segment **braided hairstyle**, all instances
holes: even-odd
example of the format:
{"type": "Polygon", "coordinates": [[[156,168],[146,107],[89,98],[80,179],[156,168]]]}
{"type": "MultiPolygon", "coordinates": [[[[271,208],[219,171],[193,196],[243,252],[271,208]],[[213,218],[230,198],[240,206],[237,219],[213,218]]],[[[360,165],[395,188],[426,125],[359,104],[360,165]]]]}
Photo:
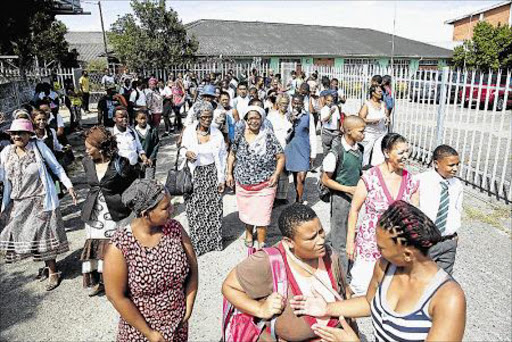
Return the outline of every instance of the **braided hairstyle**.
{"type": "Polygon", "coordinates": [[[104,156],[108,158],[112,158],[118,150],[117,146],[117,142],[115,136],[113,136],[111,132],[103,126],[93,126],[86,132],[85,136],[85,140],[92,145],[100,150],[104,156]]]}
{"type": "Polygon", "coordinates": [[[280,215],[278,221],[278,225],[282,235],[291,239],[295,236],[297,227],[303,223],[311,221],[317,217],[317,215],[314,210],[307,206],[299,203],[294,203],[283,210],[280,215]]]}
{"type": "Polygon", "coordinates": [[[412,246],[419,250],[422,254],[426,256],[430,247],[441,241],[442,235],[434,223],[420,210],[414,206],[402,200],[393,203],[389,207],[382,215],[379,219],[378,226],[392,234],[392,240],[404,246],[412,246]]]}

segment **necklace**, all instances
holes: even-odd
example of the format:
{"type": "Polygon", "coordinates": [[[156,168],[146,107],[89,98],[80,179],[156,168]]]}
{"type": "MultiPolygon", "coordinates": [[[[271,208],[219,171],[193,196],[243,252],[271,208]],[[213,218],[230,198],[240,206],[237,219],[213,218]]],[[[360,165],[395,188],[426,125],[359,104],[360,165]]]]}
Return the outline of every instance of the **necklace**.
{"type": "Polygon", "coordinates": [[[198,134],[202,136],[206,136],[210,134],[210,130],[209,129],[206,131],[197,130],[198,134]]]}

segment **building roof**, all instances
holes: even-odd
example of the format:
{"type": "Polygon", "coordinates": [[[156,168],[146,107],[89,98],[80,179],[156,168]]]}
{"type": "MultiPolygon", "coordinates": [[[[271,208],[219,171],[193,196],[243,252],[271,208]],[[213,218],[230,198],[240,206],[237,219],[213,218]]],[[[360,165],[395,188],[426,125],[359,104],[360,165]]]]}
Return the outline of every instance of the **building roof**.
{"type": "MultiPolygon", "coordinates": [[[[311,25],[223,20],[202,19],[185,25],[189,33],[193,33],[199,42],[198,56],[214,56],[249,57],[257,56],[264,57],[308,57],[368,57],[373,58],[390,56],[392,35],[390,34],[370,29],[346,27],[311,25]]],[[[451,58],[454,53],[450,50],[397,36],[395,36],[395,52],[394,57],[425,58],[451,58]]]]}
{"type": "MultiPolygon", "coordinates": [[[[76,49],[79,54],[78,60],[88,62],[95,59],[101,58],[105,58],[105,53],[104,48],[103,37],[102,32],[79,32],[75,31],[66,33],[65,38],[69,45],[69,50],[76,49]]],[[[112,51],[112,46],[106,44],[110,54],[112,51]]]]}
{"type": "Polygon", "coordinates": [[[54,14],[61,15],[84,15],[84,14],[88,15],[92,14],[89,12],[85,12],[81,6],[80,0],[52,0],[52,10],[54,14]]]}
{"type": "Polygon", "coordinates": [[[445,21],[445,24],[454,24],[454,23],[459,21],[473,16],[477,16],[482,13],[484,13],[493,9],[512,4],[512,0],[506,0],[508,1],[503,1],[484,8],[478,10],[449,20],[445,21]]]}

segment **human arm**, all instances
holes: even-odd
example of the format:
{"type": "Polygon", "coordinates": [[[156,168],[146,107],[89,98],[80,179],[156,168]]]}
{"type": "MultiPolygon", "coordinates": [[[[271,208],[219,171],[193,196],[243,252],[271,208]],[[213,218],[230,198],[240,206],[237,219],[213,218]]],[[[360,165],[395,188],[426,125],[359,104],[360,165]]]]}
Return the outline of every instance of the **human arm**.
{"type": "Polygon", "coordinates": [[[233,171],[234,164],[236,160],[236,152],[232,149],[229,154],[227,162],[227,172],[226,185],[231,188],[235,187],[234,186],[233,171]]]}
{"type": "Polygon", "coordinates": [[[333,173],[331,172],[323,172],[321,177],[321,181],[323,185],[332,190],[348,193],[350,195],[354,195],[356,188],[356,186],[349,186],[341,184],[332,179],[333,173]]]}
{"type": "Polygon", "coordinates": [[[273,187],[277,185],[279,180],[279,177],[282,172],[284,168],[285,162],[285,157],[284,153],[278,153],[276,156],[277,162],[276,169],[274,173],[270,178],[270,181],[269,186],[273,187]]]}
{"type": "Polygon", "coordinates": [[[152,164],[151,159],[148,158],[145,151],[144,150],[141,145],[140,140],[137,133],[136,135],[135,131],[134,137],[136,145],[136,148],[137,152],[142,160],[143,163],[149,166],[153,165],[152,164]]]}
{"type": "Polygon", "coordinates": [[[336,107],[335,106],[329,107],[325,106],[321,109],[321,113],[320,118],[322,123],[324,123],[330,121],[332,116],[335,112],[336,111],[336,107]]]}
{"type": "Polygon", "coordinates": [[[192,313],[198,289],[198,266],[197,257],[195,253],[190,239],[186,231],[181,226],[182,244],[184,249],[189,263],[190,268],[190,272],[186,280],[185,292],[186,298],[186,310],[185,315],[182,321],[185,322],[189,319],[192,313]]]}
{"type": "Polygon", "coordinates": [[[235,108],[233,108],[232,112],[234,120],[235,120],[235,124],[237,122],[239,122],[240,118],[240,116],[238,110],[235,108]]]}
{"type": "Polygon", "coordinates": [[[156,160],[160,145],[160,142],[157,129],[156,128],[153,132],[153,143],[154,147],[150,156],[149,155],[149,159],[154,160],[156,160]]]}
{"type": "Polygon", "coordinates": [[[64,128],[65,126],[64,121],[62,117],[58,112],[55,116],[55,119],[57,123],[57,135],[59,136],[63,136],[64,134],[64,128]]]}
{"type": "Polygon", "coordinates": [[[307,114],[309,115],[309,139],[311,150],[310,154],[311,164],[315,158],[317,153],[317,139],[315,123],[313,116],[311,114],[307,114]]]}
{"type": "Polygon", "coordinates": [[[52,128],[50,128],[50,131],[52,135],[53,139],[53,146],[55,151],[63,151],[63,147],[58,140],[56,131],[52,128]]]}
{"type": "Polygon", "coordinates": [[[364,182],[361,178],[357,185],[351,204],[348,217],[347,228],[347,238],[346,251],[347,255],[350,260],[354,260],[355,254],[355,244],[356,226],[358,218],[359,212],[366,198],[367,194],[367,190],[364,182]]]}
{"type": "Polygon", "coordinates": [[[151,341],[164,341],[163,337],[156,331],[151,329],[138,309],[133,302],[128,296],[128,269],[122,252],[111,243],[107,248],[104,259],[104,268],[103,275],[105,286],[105,290],[107,298],[125,321],[140,332],[151,341]]]}
{"type": "Polygon", "coordinates": [[[464,333],[466,321],[466,301],[464,293],[459,284],[451,280],[440,288],[432,300],[429,310],[432,320],[432,325],[425,341],[462,341],[464,333]]]}

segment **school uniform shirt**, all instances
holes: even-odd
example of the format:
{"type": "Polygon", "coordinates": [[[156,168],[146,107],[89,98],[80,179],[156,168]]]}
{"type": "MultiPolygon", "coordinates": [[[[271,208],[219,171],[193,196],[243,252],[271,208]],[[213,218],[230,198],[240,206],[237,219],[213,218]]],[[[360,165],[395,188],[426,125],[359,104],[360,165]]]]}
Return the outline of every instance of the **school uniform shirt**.
{"type": "MultiPolygon", "coordinates": [[[[324,157],[322,164],[323,171],[326,172],[332,173],[335,171],[336,167],[337,159],[334,153],[330,152],[324,157]]],[[[341,137],[341,142],[342,146],[346,152],[352,150],[357,152],[359,149],[357,144],[354,144],[354,146],[349,145],[346,141],[344,136],[341,137]]]]}
{"type": "Polygon", "coordinates": [[[144,91],[143,90],[135,89],[131,92],[129,101],[135,104],[136,107],[147,107],[147,97],[144,91]],[[137,93],[139,94],[137,99],[137,93]]]}
{"type": "Polygon", "coordinates": [[[124,132],[118,130],[117,126],[114,126],[113,130],[113,134],[116,138],[119,156],[124,157],[128,159],[131,165],[137,164],[139,156],[142,154],[145,154],[137,134],[128,126],[124,132]]]}
{"type": "Polygon", "coordinates": [[[461,224],[463,193],[463,186],[459,179],[455,178],[444,179],[434,170],[429,170],[414,177],[419,181],[419,208],[435,223],[438,211],[440,202],[441,187],[440,182],[444,181],[448,181],[449,207],[445,230],[443,235],[452,235],[460,228],[461,224]]]}
{"type": "Polygon", "coordinates": [[[53,120],[56,120],[56,127],[60,128],[64,128],[65,127],[64,122],[62,116],[58,113],[57,112],[56,116],[52,113],[50,113],[50,116],[48,122],[49,126],[51,124],[53,120]]]}
{"type": "Polygon", "coordinates": [[[232,107],[236,109],[238,112],[240,119],[243,119],[243,117],[245,113],[245,111],[248,106],[250,99],[249,95],[248,95],[244,98],[238,96],[233,99],[233,102],[232,107]]]}
{"type": "Polygon", "coordinates": [[[339,109],[337,106],[333,105],[332,107],[324,106],[321,110],[321,115],[322,127],[331,131],[340,129],[338,127],[338,126],[340,119],[340,114],[339,109]],[[328,121],[325,121],[329,116],[332,108],[336,109],[335,110],[328,121]]]}
{"type": "Polygon", "coordinates": [[[267,118],[271,123],[276,137],[284,151],[286,144],[286,139],[290,132],[292,128],[292,124],[287,117],[287,115],[282,115],[276,110],[271,110],[268,115],[267,118]]]}

